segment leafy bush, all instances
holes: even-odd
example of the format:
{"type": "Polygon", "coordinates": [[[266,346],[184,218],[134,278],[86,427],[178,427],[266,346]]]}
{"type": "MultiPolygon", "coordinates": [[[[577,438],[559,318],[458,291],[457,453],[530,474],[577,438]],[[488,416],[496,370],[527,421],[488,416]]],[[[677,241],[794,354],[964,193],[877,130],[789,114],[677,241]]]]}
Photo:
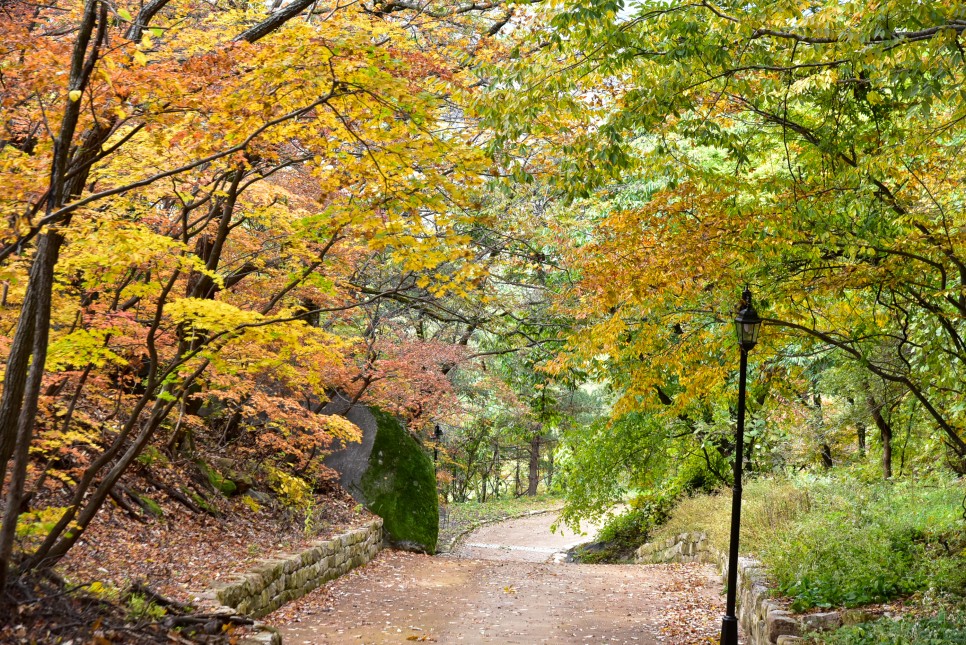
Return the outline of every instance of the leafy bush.
{"type": "Polygon", "coordinates": [[[949,615],[942,613],[934,617],[922,619],[908,618],[900,620],[884,619],[871,623],[847,627],[830,634],[823,634],[821,642],[827,645],[966,645],[966,613],[958,612],[949,615]]]}
{"type": "Polygon", "coordinates": [[[586,563],[615,562],[628,560],[639,546],[647,541],[652,530],[667,520],[673,507],[675,496],[669,493],[652,493],[639,496],[631,500],[629,509],[624,512],[609,519],[598,534],[596,543],[579,547],[575,551],[575,557],[580,561],[586,563]]]}
{"type": "Polygon", "coordinates": [[[269,484],[271,488],[285,507],[306,511],[310,510],[314,503],[311,485],[302,478],[292,475],[280,469],[266,464],[263,468],[267,475],[269,484]]]}
{"type": "Polygon", "coordinates": [[[128,614],[130,619],[135,621],[146,620],[157,622],[164,618],[166,614],[165,608],[147,599],[142,594],[132,593],[128,599],[128,614]]]}

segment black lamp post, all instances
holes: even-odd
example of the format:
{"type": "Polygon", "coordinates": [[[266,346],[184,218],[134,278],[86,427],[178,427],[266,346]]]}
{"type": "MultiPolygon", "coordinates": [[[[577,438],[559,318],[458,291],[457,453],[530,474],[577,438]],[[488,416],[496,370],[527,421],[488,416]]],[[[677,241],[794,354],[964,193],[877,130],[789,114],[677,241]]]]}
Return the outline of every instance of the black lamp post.
{"type": "Polygon", "coordinates": [[[738,313],[734,321],[740,352],[740,363],[737,428],[734,455],[734,472],[732,512],[727,587],[726,613],[722,620],[721,645],[738,645],[738,622],[735,611],[736,605],[738,558],[742,483],[743,442],[747,364],[747,354],[756,344],[762,322],[752,303],[752,296],[747,286],[743,293],[738,313]]]}

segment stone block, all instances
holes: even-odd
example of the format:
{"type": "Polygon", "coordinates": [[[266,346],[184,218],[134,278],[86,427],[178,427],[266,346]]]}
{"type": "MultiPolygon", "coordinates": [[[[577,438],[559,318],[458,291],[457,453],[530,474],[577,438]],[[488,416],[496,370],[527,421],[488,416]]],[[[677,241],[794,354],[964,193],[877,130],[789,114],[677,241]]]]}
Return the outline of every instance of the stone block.
{"type": "Polygon", "coordinates": [[[772,610],[767,614],[766,621],[767,637],[769,643],[776,643],[779,636],[785,635],[800,636],[800,626],[797,620],[793,618],[790,612],[779,610],[772,610]]]}
{"type": "Polygon", "coordinates": [[[315,561],[314,557],[314,549],[307,549],[299,554],[299,561],[303,568],[311,565],[315,561]]]}
{"type": "Polygon", "coordinates": [[[283,589],[284,581],[280,578],[275,578],[271,583],[265,590],[269,595],[269,596],[273,597],[279,593],[283,589]]]}
{"type": "Polygon", "coordinates": [[[817,632],[837,630],[842,624],[842,616],[837,612],[824,612],[807,615],[801,617],[801,623],[804,630],[817,632]]]}
{"type": "Polygon", "coordinates": [[[804,639],[802,637],[787,635],[778,636],[777,645],[793,645],[799,643],[804,643],[804,639]]]}

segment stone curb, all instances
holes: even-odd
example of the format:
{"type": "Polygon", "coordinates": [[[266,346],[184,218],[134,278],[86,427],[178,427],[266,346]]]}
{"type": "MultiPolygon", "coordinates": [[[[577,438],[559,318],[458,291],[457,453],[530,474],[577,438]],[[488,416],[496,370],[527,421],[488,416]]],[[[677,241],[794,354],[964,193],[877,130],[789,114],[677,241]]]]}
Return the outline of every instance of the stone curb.
{"type": "Polygon", "coordinates": [[[469,534],[483,527],[488,525],[511,520],[557,512],[562,510],[563,506],[553,508],[524,512],[513,515],[479,521],[471,525],[458,533],[445,545],[441,547],[437,546],[437,555],[450,555],[462,540],[469,534]]]}
{"type": "MultiPolygon", "coordinates": [[[[747,557],[739,557],[737,587],[737,617],[747,639],[747,645],[791,645],[802,642],[802,633],[831,631],[843,625],[865,622],[875,617],[860,610],[848,610],[799,615],[783,610],[771,597],[771,593],[762,564],[758,561],[747,557]]],[[[727,578],[728,555],[711,546],[705,533],[684,533],[656,542],[646,543],[637,549],[635,561],[639,563],[700,562],[717,565],[724,582],[727,578]]]]}
{"type": "MultiPolygon", "coordinates": [[[[253,571],[237,576],[230,582],[216,586],[204,595],[215,599],[231,611],[257,618],[264,616],[290,601],[299,598],[325,583],[369,562],[383,547],[382,518],[377,518],[363,527],[352,530],[329,539],[318,541],[299,553],[283,555],[277,559],[267,560],[253,571]]],[[[250,639],[252,643],[273,644],[280,642],[278,634],[266,636],[264,632],[250,639]]]]}

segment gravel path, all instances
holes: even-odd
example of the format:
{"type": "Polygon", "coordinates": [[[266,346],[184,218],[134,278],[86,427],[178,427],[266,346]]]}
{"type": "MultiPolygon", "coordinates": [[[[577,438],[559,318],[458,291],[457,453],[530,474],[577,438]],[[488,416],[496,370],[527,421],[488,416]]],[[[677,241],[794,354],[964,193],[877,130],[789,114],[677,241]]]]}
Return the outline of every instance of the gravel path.
{"type": "MultiPolygon", "coordinates": [[[[264,620],[280,628],[286,645],[345,643],[404,643],[408,642],[537,644],[542,643],[605,643],[697,645],[716,641],[723,607],[720,582],[711,567],[700,565],[579,565],[559,563],[562,553],[590,536],[549,531],[556,518],[550,514],[527,517],[484,527],[466,537],[453,557],[432,557],[385,550],[373,562],[281,609],[264,620]]],[[[595,530],[594,526],[581,526],[587,532],[595,530]]]]}

